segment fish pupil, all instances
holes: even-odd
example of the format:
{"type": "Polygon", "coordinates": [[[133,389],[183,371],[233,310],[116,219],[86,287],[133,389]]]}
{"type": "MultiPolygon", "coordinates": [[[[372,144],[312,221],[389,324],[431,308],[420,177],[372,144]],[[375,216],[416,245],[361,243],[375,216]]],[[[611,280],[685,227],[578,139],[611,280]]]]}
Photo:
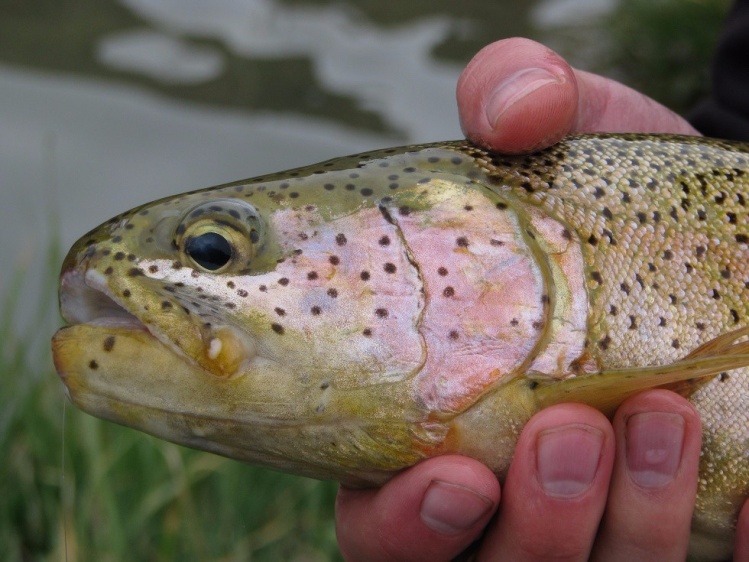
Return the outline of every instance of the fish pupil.
{"type": "Polygon", "coordinates": [[[217,233],[209,232],[188,240],[185,249],[186,252],[197,264],[205,269],[213,271],[218,270],[229,262],[232,256],[232,249],[230,244],[224,237],[217,233]]]}

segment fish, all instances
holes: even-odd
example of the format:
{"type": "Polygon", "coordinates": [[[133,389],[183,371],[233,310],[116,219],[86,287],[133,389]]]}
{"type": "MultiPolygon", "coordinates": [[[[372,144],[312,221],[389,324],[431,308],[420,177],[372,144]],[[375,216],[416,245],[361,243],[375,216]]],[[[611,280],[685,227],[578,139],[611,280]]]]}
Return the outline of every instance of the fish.
{"type": "Polygon", "coordinates": [[[501,479],[506,474],[520,430],[536,411],[569,400],[589,404],[610,415],[624,399],[648,388],[668,388],[687,396],[701,413],[704,435],[689,555],[698,561],[730,558],[738,510],[749,493],[749,214],[749,145],[701,137],[630,134],[574,135],[547,149],[521,157],[496,154],[463,140],[385,149],[161,199],[121,214],[85,234],[70,250],[62,265],[59,294],[61,313],[67,324],[52,337],[53,358],[69,399],[85,412],[180,444],[273,469],[360,486],[377,486],[422,459],[449,453],[468,455],[488,465],[501,479]]]}

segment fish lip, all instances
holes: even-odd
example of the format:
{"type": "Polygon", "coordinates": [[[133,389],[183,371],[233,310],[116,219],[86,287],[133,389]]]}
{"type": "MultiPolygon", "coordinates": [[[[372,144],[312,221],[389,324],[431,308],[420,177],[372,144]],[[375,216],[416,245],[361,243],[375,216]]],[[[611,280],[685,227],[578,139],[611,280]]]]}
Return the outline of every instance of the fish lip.
{"type": "Polygon", "coordinates": [[[206,338],[206,333],[202,333],[200,346],[208,346],[204,358],[187,355],[181,347],[160,330],[158,324],[147,324],[127,309],[125,304],[108,287],[108,277],[96,270],[86,267],[73,267],[62,271],[60,282],[59,297],[61,314],[69,326],[78,325],[143,332],[163,345],[181,360],[203,369],[215,376],[223,377],[232,376],[243,371],[243,367],[257,354],[254,339],[229,325],[212,327],[209,333],[212,337],[206,338]]]}
{"type": "Polygon", "coordinates": [[[139,330],[149,332],[147,326],[125,308],[113,295],[108,289],[105,283],[105,278],[97,272],[92,270],[69,269],[63,272],[61,276],[59,293],[60,309],[61,315],[68,325],[86,324],[98,326],[115,327],[139,330]]]}

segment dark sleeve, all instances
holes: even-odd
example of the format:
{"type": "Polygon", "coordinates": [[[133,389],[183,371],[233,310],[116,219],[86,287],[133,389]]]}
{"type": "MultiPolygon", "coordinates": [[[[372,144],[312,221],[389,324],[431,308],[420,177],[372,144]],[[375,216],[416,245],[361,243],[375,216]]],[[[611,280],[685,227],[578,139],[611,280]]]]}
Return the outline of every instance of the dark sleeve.
{"type": "Polygon", "coordinates": [[[749,141],[749,0],[737,0],[729,14],[714,57],[711,76],[712,88],[711,96],[697,107],[691,114],[689,119],[694,127],[707,136],[749,141]]]}

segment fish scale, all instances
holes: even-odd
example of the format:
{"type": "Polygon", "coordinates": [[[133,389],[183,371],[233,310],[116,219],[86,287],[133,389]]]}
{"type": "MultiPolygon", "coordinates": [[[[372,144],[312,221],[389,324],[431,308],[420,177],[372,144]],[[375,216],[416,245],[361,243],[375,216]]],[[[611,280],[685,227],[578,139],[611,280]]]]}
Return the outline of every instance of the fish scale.
{"type": "Polygon", "coordinates": [[[703,415],[704,437],[690,555],[697,560],[720,560],[730,555],[737,511],[749,491],[749,413],[747,323],[749,315],[749,179],[749,146],[695,137],[639,135],[583,135],[529,156],[499,156],[462,141],[381,150],[164,199],[117,216],[77,241],[63,263],[60,295],[62,314],[69,323],[53,339],[54,360],[72,401],[87,412],[187,445],[281,470],[358,485],[376,485],[423,458],[446,453],[473,455],[504,477],[521,427],[539,409],[568,399],[588,403],[608,413],[637,390],[665,386],[688,396],[703,415]]]}
{"type": "MultiPolygon", "coordinates": [[[[654,364],[677,360],[683,353],[731,328],[746,325],[749,317],[749,250],[746,245],[749,222],[746,200],[749,191],[746,176],[748,156],[729,143],[702,144],[698,139],[679,139],[679,151],[663,150],[663,139],[628,142],[627,137],[592,139],[569,151],[551,150],[550,158],[567,161],[560,174],[533,168],[526,174],[513,172],[514,184],[530,184],[530,189],[513,192],[569,224],[574,224],[583,247],[588,277],[590,350],[607,368],[654,364]]],[[[749,370],[743,369],[720,376],[690,397],[703,417],[703,446],[694,530],[716,535],[727,531],[746,493],[749,474],[746,457],[749,446],[749,393],[746,389],[749,370]]],[[[490,176],[507,184],[507,163],[481,153],[478,157],[490,176]]]]}

